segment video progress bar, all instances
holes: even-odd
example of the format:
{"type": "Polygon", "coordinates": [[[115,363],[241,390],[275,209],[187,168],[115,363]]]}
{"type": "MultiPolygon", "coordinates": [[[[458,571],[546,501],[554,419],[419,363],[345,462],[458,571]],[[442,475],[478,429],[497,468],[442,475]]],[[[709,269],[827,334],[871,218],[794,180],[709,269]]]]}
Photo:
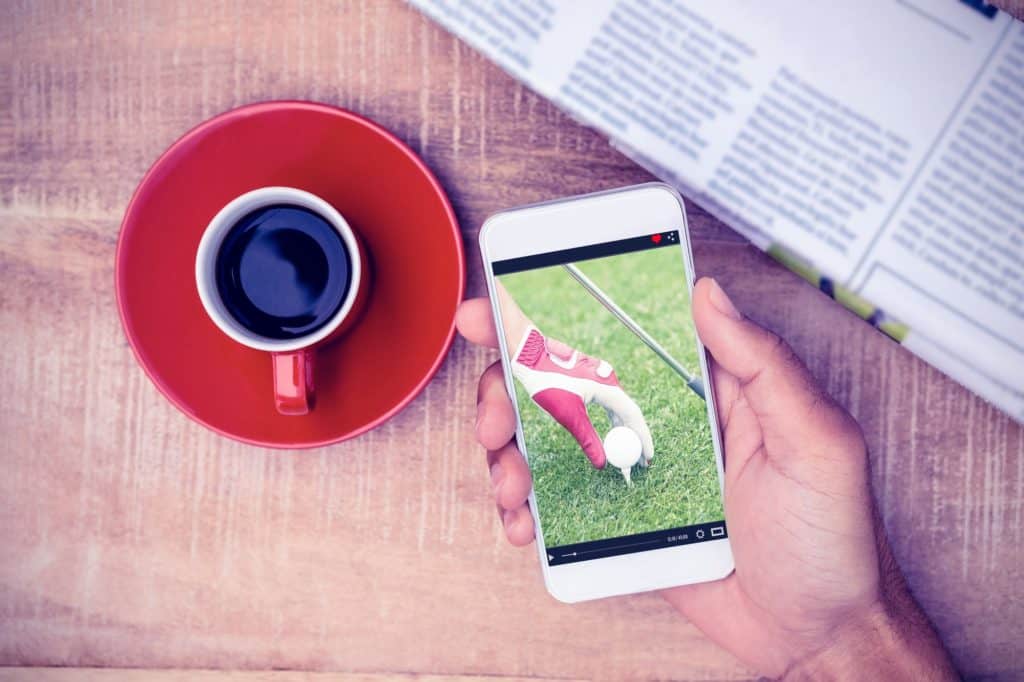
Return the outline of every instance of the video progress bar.
{"type": "Polygon", "coordinates": [[[727,533],[724,521],[707,523],[622,537],[548,548],[548,561],[551,566],[665,548],[673,546],[692,544],[726,538],[727,533]]]}

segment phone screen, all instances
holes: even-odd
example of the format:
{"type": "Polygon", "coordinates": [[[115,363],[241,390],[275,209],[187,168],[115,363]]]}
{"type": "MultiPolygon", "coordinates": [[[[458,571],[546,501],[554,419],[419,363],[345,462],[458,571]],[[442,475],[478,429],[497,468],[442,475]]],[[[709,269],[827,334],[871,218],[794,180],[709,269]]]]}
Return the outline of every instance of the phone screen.
{"type": "Polygon", "coordinates": [[[685,255],[677,230],[652,235],[493,262],[495,285],[534,492],[549,564],[556,565],[726,538],[719,472],[704,395],[701,355],[691,314],[685,255]]]}

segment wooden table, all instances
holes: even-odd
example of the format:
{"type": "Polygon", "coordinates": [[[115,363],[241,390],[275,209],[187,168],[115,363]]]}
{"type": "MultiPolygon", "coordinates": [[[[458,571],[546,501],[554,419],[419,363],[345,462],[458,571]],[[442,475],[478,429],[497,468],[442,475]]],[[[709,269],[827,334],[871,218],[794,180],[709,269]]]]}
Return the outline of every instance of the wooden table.
{"type": "MultiPolygon", "coordinates": [[[[260,99],[303,98],[338,104],[374,118],[418,150],[448,189],[469,247],[469,295],[484,292],[474,238],[484,216],[498,208],[648,180],[646,173],[412,9],[395,1],[319,3],[217,1],[190,5],[156,2],[72,4],[7,0],[0,9],[0,318],[5,350],[0,356],[0,663],[11,666],[243,669],[343,671],[360,680],[464,676],[734,679],[752,675],[652,594],[565,607],[543,590],[533,551],[507,547],[495,518],[483,457],[472,438],[476,376],[495,356],[457,341],[440,374],[406,410],[382,427],[352,442],[309,452],[277,452],[240,445],[197,426],[165,401],[136,365],[120,328],[112,288],[115,245],[123,209],[146,168],[185,129],[223,110],[260,99]]],[[[832,393],[860,419],[871,447],[875,489],[901,565],[964,672],[1010,679],[1024,674],[1024,434],[1020,426],[889,341],[755,250],[730,229],[691,204],[698,268],[718,276],[748,313],[786,336],[832,393]]],[[[294,673],[260,673],[251,679],[320,679],[294,673]]],[[[28,671],[9,667],[0,679],[22,678],[28,671]]],[[[50,679],[64,679],[74,671],[50,670],[50,679]]],[[[189,679],[190,673],[166,672],[163,679],[189,679]]]]}

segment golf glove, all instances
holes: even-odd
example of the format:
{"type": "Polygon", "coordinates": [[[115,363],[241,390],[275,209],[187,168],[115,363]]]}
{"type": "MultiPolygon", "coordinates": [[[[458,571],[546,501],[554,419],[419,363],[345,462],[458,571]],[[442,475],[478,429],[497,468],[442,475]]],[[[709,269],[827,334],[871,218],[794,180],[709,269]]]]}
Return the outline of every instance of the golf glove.
{"type": "Polygon", "coordinates": [[[589,419],[585,406],[595,401],[605,409],[613,425],[630,427],[639,437],[642,445],[642,464],[647,465],[653,457],[654,451],[650,430],[639,407],[623,390],[610,364],[605,361],[585,355],[563,343],[545,338],[537,328],[531,326],[526,330],[513,355],[512,374],[522,384],[536,404],[549,414],[575,438],[594,467],[600,469],[606,465],[606,456],[602,440],[589,419]]]}

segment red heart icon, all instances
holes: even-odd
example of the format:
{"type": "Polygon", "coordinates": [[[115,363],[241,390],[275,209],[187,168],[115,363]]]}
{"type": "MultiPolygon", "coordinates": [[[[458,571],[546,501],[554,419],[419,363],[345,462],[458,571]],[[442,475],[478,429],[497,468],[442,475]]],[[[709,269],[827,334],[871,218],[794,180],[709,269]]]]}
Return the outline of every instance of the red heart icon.
{"type": "Polygon", "coordinates": [[[657,234],[651,236],[651,240],[656,244],[660,243],[662,236],[663,235],[657,234]]]}

